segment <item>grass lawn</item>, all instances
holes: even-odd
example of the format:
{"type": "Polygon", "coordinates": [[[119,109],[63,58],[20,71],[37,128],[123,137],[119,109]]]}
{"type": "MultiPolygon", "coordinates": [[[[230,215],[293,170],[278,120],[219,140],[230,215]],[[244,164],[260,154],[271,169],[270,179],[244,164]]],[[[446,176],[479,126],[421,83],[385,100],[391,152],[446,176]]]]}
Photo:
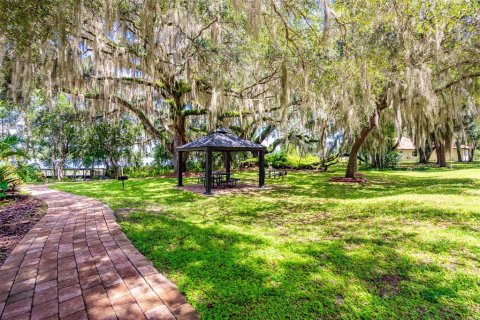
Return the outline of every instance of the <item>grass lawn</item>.
{"type": "MultiPolygon", "coordinates": [[[[53,188],[100,199],[116,210],[126,207],[130,215],[118,219],[122,228],[138,249],[150,259],[158,269],[175,282],[204,319],[248,318],[253,319],[317,319],[322,318],[431,319],[460,318],[480,319],[480,164],[459,165],[451,169],[436,169],[385,171],[365,171],[369,183],[364,185],[334,184],[327,181],[330,177],[343,174],[343,168],[337,167],[333,173],[292,172],[284,181],[267,179],[267,183],[277,188],[249,194],[207,197],[175,189],[175,179],[153,178],[128,180],[124,192],[119,181],[58,183],[53,188]]],[[[255,173],[242,175],[254,179],[255,173]]]]}

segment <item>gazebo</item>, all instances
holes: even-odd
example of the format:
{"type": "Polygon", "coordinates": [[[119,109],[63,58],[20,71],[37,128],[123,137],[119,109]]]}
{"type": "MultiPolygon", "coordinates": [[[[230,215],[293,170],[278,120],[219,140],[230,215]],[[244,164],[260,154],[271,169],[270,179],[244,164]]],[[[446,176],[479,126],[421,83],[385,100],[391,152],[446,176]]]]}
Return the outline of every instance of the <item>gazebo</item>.
{"type": "Polygon", "coordinates": [[[177,148],[178,174],[178,185],[179,187],[183,186],[182,161],[183,153],[191,151],[201,151],[206,152],[205,179],[206,179],[205,188],[205,193],[209,195],[212,191],[212,152],[222,152],[226,154],[225,169],[227,179],[230,179],[230,170],[231,152],[239,152],[248,151],[258,154],[259,162],[259,186],[260,188],[264,186],[265,179],[264,156],[266,151],[266,147],[248,140],[243,139],[228,132],[226,129],[220,128],[210,134],[195,141],[183,145],[177,148]]]}

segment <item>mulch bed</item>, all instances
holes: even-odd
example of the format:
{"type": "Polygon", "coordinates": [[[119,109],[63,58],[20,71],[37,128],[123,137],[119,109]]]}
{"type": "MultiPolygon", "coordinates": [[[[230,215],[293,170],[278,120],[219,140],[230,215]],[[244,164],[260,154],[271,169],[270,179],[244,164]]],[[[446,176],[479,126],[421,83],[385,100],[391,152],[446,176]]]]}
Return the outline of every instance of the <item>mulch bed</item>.
{"type": "Polygon", "coordinates": [[[8,255],[12,251],[16,245],[23,237],[42,217],[46,212],[47,205],[42,201],[33,197],[24,195],[17,195],[6,200],[4,200],[8,203],[4,203],[0,208],[0,267],[2,266],[8,255]]]}

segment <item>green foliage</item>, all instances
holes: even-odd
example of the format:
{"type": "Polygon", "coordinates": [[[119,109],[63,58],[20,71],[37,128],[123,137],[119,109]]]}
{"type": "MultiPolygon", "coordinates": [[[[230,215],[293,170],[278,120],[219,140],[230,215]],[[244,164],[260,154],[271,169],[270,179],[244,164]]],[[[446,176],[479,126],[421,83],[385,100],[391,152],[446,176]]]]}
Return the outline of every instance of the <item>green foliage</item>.
{"type": "Polygon", "coordinates": [[[31,45],[36,40],[42,39],[53,32],[55,23],[51,16],[52,9],[59,5],[61,2],[66,4],[70,1],[50,0],[44,0],[40,1],[34,0],[4,0],[0,2],[0,33],[4,35],[15,45],[16,49],[20,52],[31,45]]]}
{"type": "MultiPolygon", "coordinates": [[[[124,192],[117,181],[56,184],[55,188],[100,199],[114,209],[127,208],[132,212],[129,218],[118,218],[122,229],[135,246],[152,261],[155,267],[175,283],[204,319],[473,319],[478,316],[480,291],[478,268],[480,237],[478,230],[480,206],[480,175],[479,162],[471,165],[460,164],[449,170],[440,169],[393,171],[370,171],[365,174],[369,182],[363,185],[327,182],[332,177],[342,175],[343,167],[333,167],[331,172],[318,174],[298,172],[289,173],[286,179],[269,179],[266,184],[279,187],[260,191],[208,197],[175,188],[176,179],[130,179],[124,192]]],[[[244,182],[255,183],[257,172],[237,174],[244,182]]],[[[185,179],[186,184],[197,183],[195,179],[185,179]]]]}
{"type": "Polygon", "coordinates": [[[270,154],[265,155],[265,163],[266,165],[270,165],[275,168],[286,168],[288,165],[288,157],[286,153],[282,151],[277,151],[279,152],[268,153],[270,154]]]}
{"type": "Polygon", "coordinates": [[[157,144],[154,149],[154,155],[153,155],[155,166],[160,167],[164,166],[166,162],[171,161],[172,159],[171,153],[162,145],[161,144],[157,144]]]}
{"type": "Polygon", "coordinates": [[[196,160],[188,159],[186,163],[188,173],[189,172],[200,172],[205,171],[204,163],[201,161],[196,160]]]}
{"type": "Polygon", "coordinates": [[[18,183],[18,179],[14,172],[13,168],[7,165],[0,165],[0,199],[6,198],[6,194],[8,190],[13,190],[16,186],[18,183]]]}
{"type": "Polygon", "coordinates": [[[82,156],[86,165],[90,165],[93,160],[107,160],[111,167],[109,175],[115,177],[118,175],[120,159],[125,158],[138,163],[138,156],[133,153],[133,148],[136,138],[139,134],[140,127],[127,118],[123,118],[115,122],[109,122],[102,119],[87,129],[82,147],[82,156]]]}
{"type": "Polygon", "coordinates": [[[303,155],[293,154],[289,154],[288,157],[288,163],[291,168],[300,170],[305,169],[316,169],[320,164],[319,158],[316,156],[309,154],[303,155]]]}
{"type": "Polygon", "coordinates": [[[130,167],[125,167],[123,170],[124,175],[130,176],[128,177],[130,178],[136,178],[153,177],[170,173],[172,172],[172,167],[170,166],[158,166],[154,165],[156,166],[152,166],[130,167]]]}
{"type": "Polygon", "coordinates": [[[2,199],[6,198],[6,194],[7,192],[9,187],[9,183],[5,181],[0,181],[0,199],[2,199]]]}
{"type": "Polygon", "coordinates": [[[387,151],[385,154],[385,159],[384,166],[387,168],[391,168],[393,169],[397,167],[397,165],[401,158],[401,155],[396,151],[387,151]]]}
{"type": "Polygon", "coordinates": [[[6,137],[0,140],[0,160],[8,165],[0,165],[0,198],[5,198],[7,190],[14,190],[19,182],[19,177],[16,175],[20,173],[9,165],[9,158],[13,157],[17,159],[25,158],[26,154],[24,150],[21,146],[22,141],[18,135],[7,135],[6,137]]]}
{"type": "MultiPolygon", "coordinates": [[[[319,157],[309,154],[304,155],[300,155],[295,152],[287,153],[283,151],[277,151],[272,153],[266,154],[265,159],[265,164],[274,168],[287,168],[299,170],[310,169],[316,169],[320,164],[319,157]]],[[[241,162],[258,162],[258,158],[249,158],[241,162]]]]}
{"type": "Polygon", "coordinates": [[[7,135],[6,137],[1,140],[0,141],[0,160],[8,160],[8,158],[12,157],[21,158],[25,158],[26,156],[25,150],[19,145],[23,142],[22,141],[18,135],[7,135]]]}
{"type": "Polygon", "coordinates": [[[53,105],[49,108],[46,103],[45,92],[39,91],[32,96],[31,107],[32,111],[29,115],[28,121],[31,123],[32,142],[37,142],[37,157],[44,162],[61,166],[63,166],[68,157],[72,155],[78,155],[82,146],[82,141],[83,127],[82,125],[83,115],[74,108],[68,97],[64,94],[57,95],[53,105]]]}
{"type": "Polygon", "coordinates": [[[32,165],[28,165],[21,164],[16,168],[16,172],[19,177],[21,181],[28,183],[39,182],[44,182],[45,178],[41,170],[39,170],[36,166],[32,165]]]}

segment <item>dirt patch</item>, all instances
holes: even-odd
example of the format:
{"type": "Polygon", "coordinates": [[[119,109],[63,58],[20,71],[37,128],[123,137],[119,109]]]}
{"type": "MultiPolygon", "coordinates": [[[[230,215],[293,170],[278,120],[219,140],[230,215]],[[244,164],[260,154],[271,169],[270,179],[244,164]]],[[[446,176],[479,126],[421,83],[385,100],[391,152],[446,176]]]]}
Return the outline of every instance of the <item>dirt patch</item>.
{"type": "Polygon", "coordinates": [[[389,296],[396,295],[400,292],[400,284],[403,279],[400,276],[396,275],[384,275],[374,280],[379,291],[379,295],[383,298],[385,298],[389,296]]]}
{"type": "Polygon", "coordinates": [[[46,212],[47,205],[42,201],[33,197],[24,195],[12,197],[7,203],[0,207],[0,267],[2,266],[8,255],[12,251],[16,245],[23,237],[42,217],[46,212]]]}
{"type": "Polygon", "coordinates": [[[356,173],[355,178],[338,177],[334,177],[330,179],[329,178],[329,182],[333,182],[350,183],[366,183],[367,181],[367,180],[363,174],[357,174],[356,173]]]}
{"type": "Polygon", "coordinates": [[[118,217],[127,218],[130,216],[132,209],[130,208],[120,208],[115,210],[114,209],[114,214],[118,219],[118,217]]]}
{"type": "MultiPolygon", "coordinates": [[[[257,193],[266,190],[270,190],[275,189],[271,186],[260,188],[256,185],[240,183],[236,187],[228,188],[212,188],[212,196],[219,195],[224,195],[229,194],[240,193],[244,195],[250,195],[254,196],[257,193]]],[[[205,195],[205,188],[203,184],[197,184],[193,185],[188,185],[181,187],[177,187],[177,189],[189,191],[201,195],[205,195]]]]}
{"type": "Polygon", "coordinates": [[[334,304],[338,306],[343,304],[344,302],[344,297],[342,295],[338,294],[337,294],[334,301],[334,304]]]}
{"type": "MultiPolygon", "coordinates": [[[[203,176],[204,173],[196,172],[185,172],[183,173],[182,174],[183,178],[197,178],[203,176]]],[[[165,174],[160,177],[164,178],[177,178],[177,173],[168,173],[170,174],[165,174]]]]}

